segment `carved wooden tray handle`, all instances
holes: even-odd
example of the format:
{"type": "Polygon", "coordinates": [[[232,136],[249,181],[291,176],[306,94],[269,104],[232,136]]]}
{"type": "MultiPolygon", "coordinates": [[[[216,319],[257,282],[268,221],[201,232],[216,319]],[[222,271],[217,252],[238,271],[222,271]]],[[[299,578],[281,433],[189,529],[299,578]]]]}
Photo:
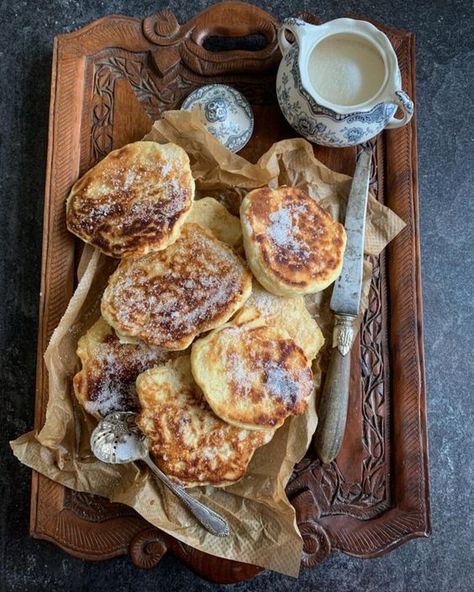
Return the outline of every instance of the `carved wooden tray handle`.
{"type": "Polygon", "coordinates": [[[131,541],[129,547],[129,556],[134,565],[141,568],[148,569],[155,567],[168,550],[164,537],[160,536],[160,532],[155,528],[150,526],[137,534],[131,541]]]}
{"type": "Polygon", "coordinates": [[[145,19],[143,27],[144,33],[148,40],[160,46],[156,54],[160,53],[163,58],[163,49],[167,48],[166,53],[173,53],[177,63],[180,59],[194,72],[208,76],[242,72],[250,73],[267,71],[276,68],[281,57],[277,42],[277,22],[271,15],[256,7],[240,2],[227,2],[222,4],[211,6],[183,25],[179,25],[173,13],[169,11],[164,11],[145,19]],[[222,51],[210,51],[204,47],[205,41],[211,36],[241,38],[256,34],[263,35],[267,41],[265,47],[257,50],[237,49],[222,51]]]}

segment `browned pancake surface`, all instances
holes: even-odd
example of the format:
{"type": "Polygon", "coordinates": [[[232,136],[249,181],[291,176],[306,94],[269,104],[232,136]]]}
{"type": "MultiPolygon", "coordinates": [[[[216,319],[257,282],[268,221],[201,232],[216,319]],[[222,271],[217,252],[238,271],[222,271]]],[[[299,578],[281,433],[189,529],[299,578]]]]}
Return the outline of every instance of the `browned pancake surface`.
{"type": "Polygon", "coordinates": [[[141,339],[150,344],[173,350],[184,350],[197,335],[222,324],[245,302],[251,291],[251,275],[244,263],[229,247],[215,238],[210,232],[196,224],[184,224],[179,240],[165,250],[136,259],[123,260],[110,279],[102,300],[102,314],[121,336],[141,339]]]}
{"type": "Polygon", "coordinates": [[[312,372],[308,361],[301,348],[280,328],[263,325],[261,318],[240,324],[230,323],[217,329],[193,344],[191,355],[193,376],[203,392],[210,406],[219,417],[232,424],[249,429],[273,429],[280,426],[289,415],[298,415],[304,413],[314,386],[312,372]]]}
{"type": "Polygon", "coordinates": [[[79,341],[77,352],[82,364],[82,368],[75,376],[73,382],[76,397],[88,412],[97,417],[103,417],[115,411],[139,411],[139,404],[135,386],[135,382],[138,375],[145,370],[170,359],[171,353],[160,348],[148,346],[144,343],[134,344],[121,344],[111,327],[101,318],[95,323],[79,341]]]}
{"type": "Polygon", "coordinates": [[[242,478],[255,449],[270,441],[274,431],[251,431],[232,426],[218,418],[210,408],[192,377],[189,356],[185,355],[161,367],[152,369],[140,375],[137,380],[137,388],[142,410],[137,422],[151,442],[151,452],[155,461],[166,474],[188,486],[210,484],[216,486],[228,485],[242,478]]]}
{"type": "Polygon", "coordinates": [[[291,295],[292,289],[296,293],[315,291],[331,283],[340,272],[345,245],[345,233],[343,225],[334,220],[317,202],[300,189],[293,187],[281,187],[276,190],[265,187],[250,192],[244,200],[241,212],[247,258],[258,280],[268,289],[274,287],[274,293],[291,295]]]}
{"type": "Polygon", "coordinates": [[[161,145],[153,142],[135,142],[112,152],[83,176],[72,188],[67,205],[67,223],[69,230],[85,241],[91,243],[108,255],[115,257],[138,255],[164,248],[177,238],[180,226],[191,207],[194,194],[194,184],[187,155],[181,148],[172,144],[161,145]]]}

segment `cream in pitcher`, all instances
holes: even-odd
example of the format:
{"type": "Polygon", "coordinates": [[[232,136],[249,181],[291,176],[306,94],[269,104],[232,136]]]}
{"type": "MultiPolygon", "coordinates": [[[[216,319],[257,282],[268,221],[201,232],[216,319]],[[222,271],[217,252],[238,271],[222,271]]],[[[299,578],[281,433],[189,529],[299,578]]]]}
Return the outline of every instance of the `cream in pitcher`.
{"type": "Polygon", "coordinates": [[[383,84],[385,76],[385,67],[381,55],[370,45],[354,36],[339,34],[326,39],[317,44],[309,56],[308,72],[311,83],[321,97],[334,104],[347,105],[357,105],[365,102],[377,94],[383,84]]]}
{"type": "Polygon", "coordinates": [[[298,19],[286,19],[279,32],[279,42],[283,57],[277,76],[277,95],[283,114],[296,131],[311,141],[328,146],[348,146],[367,141],[385,128],[389,129],[404,125],[411,119],[413,112],[413,102],[401,88],[401,80],[396,55],[387,37],[371,23],[350,19],[338,19],[316,27],[298,19]],[[291,45],[284,34],[289,30],[294,34],[295,42],[291,45]],[[403,117],[395,118],[397,107],[402,109],[403,117]]]}

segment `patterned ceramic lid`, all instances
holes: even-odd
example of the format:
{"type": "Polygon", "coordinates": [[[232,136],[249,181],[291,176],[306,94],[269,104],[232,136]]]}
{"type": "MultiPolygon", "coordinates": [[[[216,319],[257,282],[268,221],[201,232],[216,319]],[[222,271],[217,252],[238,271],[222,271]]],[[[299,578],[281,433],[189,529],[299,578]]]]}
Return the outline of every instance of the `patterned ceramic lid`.
{"type": "Polygon", "coordinates": [[[213,84],[200,87],[191,93],[183,102],[181,109],[189,111],[199,107],[202,120],[208,131],[230,150],[236,152],[242,149],[248,142],[253,132],[254,120],[253,112],[247,99],[237,90],[227,85],[213,84]]]}

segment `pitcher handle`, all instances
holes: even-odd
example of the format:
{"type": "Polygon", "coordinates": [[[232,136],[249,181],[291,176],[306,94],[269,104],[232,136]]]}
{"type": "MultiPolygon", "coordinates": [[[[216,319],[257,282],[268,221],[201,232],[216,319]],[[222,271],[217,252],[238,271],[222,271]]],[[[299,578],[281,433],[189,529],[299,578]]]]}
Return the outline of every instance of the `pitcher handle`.
{"type": "Polygon", "coordinates": [[[285,33],[288,31],[292,33],[295,38],[295,41],[300,45],[307,30],[310,25],[301,19],[290,17],[291,18],[286,18],[280,26],[278,33],[278,39],[279,45],[282,55],[283,55],[294,45],[286,39],[285,33]]]}
{"type": "Polygon", "coordinates": [[[393,129],[401,127],[407,124],[411,119],[413,115],[414,111],[414,104],[408,94],[402,90],[397,90],[389,100],[385,101],[389,103],[395,104],[402,109],[403,113],[403,118],[398,118],[393,115],[385,127],[385,129],[393,129]]]}

